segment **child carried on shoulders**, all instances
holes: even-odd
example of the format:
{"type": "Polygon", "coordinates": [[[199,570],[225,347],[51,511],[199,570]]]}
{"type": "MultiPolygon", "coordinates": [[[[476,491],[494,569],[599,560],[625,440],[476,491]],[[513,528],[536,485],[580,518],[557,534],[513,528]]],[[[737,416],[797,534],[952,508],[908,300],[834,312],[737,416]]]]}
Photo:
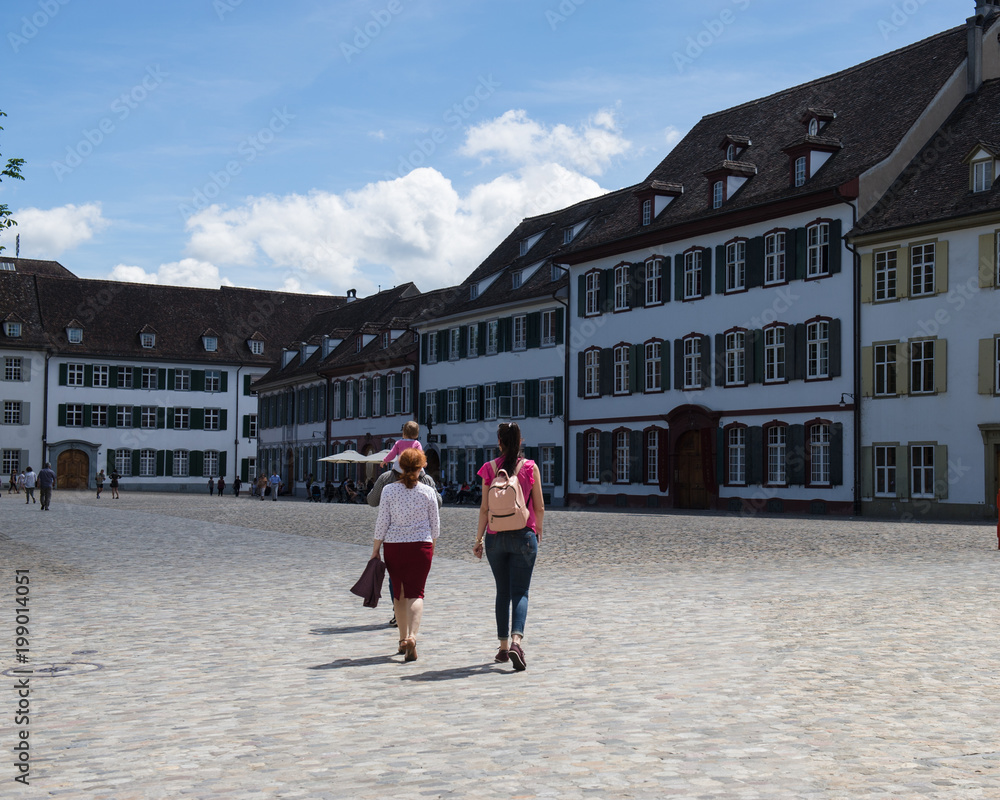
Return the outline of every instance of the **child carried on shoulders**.
{"type": "Polygon", "coordinates": [[[423,449],[421,444],[417,438],[419,435],[419,426],[417,422],[412,420],[405,423],[402,427],[403,438],[397,440],[393,447],[381,463],[383,468],[393,461],[397,456],[405,450],[411,448],[422,451],[423,449]]]}

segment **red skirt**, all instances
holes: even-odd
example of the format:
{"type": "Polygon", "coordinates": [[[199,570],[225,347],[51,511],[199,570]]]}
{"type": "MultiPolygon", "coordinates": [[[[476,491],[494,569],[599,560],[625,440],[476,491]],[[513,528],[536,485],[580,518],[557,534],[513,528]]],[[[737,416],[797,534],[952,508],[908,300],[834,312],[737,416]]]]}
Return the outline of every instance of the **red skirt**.
{"type": "Polygon", "coordinates": [[[423,541],[419,542],[410,542],[384,543],[384,558],[392,583],[394,599],[400,599],[403,590],[407,599],[423,598],[426,580],[431,566],[433,551],[433,543],[423,541]]]}

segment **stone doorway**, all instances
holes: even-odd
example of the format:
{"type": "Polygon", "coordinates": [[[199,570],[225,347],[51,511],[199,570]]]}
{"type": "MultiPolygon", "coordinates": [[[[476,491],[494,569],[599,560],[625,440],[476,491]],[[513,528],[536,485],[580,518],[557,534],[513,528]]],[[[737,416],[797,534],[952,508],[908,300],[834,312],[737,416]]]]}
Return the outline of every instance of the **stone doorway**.
{"type": "Polygon", "coordinates": [[[71,449],[60,453],[57,459],[56,472],[58,489],[88,489],[90,469],[89,465],[90,461],[89,457],[83,450],[71,449]]]}

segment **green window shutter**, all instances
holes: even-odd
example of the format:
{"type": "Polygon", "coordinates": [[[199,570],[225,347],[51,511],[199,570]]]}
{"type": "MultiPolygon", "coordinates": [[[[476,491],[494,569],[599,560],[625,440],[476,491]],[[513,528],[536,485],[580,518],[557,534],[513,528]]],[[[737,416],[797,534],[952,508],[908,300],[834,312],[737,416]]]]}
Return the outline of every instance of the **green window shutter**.
{"type": "Polygon", "coordinates": [[[205,370],[191,370],[191,391],[205,391],[205,370]]]}
{"type": "Polygon", "coordinates": [[[565,338],[565,331],[566,309],[560,306],[555,313],[555,323],[556,327],[555,334],[555,342],[558,346],[564,344],[565,338]]]}
{"type": "Polygon", "coordinates": [[[800,424],[794,424],[787,427],[786,468],[787,481],[789,485],[804,485],[806,481],[805,466],[806,462],[805,455],[805,427],[800,424]]]}
{"type": "Polygon", "coordinates": [[[156,427],[161,429],[165,427],[165,413],[166,409],[162,406],[157,408],[156,413],[156,421],[157,419],[156,427]]]}
{"type": "Polygon", "coordinates": [[[138,367],[132,367],[133,375],[132,388],[134,389],[140,389],[142,385],[142,368],[138,367]]]}
{"type": "Polygon", "coordinates": [[[118,407],[113,405],[108,405],[108,427],[114,428],[117,427],[117,411],[118,407]]]}
{"type": "Polygon", "coordinates": [[[576,476],[575,478],[578,483],[583,483],[586,478],[586,465],[585,436],[583,433],[576,433],[576,447],[575,454],[576,476]]]}
{"type": "Polygon", "coordinates": [[[227,451],[221,451],[219,454],[219,476],[224,477],[227,473],[227,451]]]}
{"type": "Polygon", "coordinates": [[[601,396],[609,395],[613,394],[614,384],[614,373],[613,348],[603,348],[600,350],[599,365],[599,373],[598,377],[599,391],[601,396]]]}
{"type": "Polygon", "coordinates": [[[240,472],[240,480],[245,483],[249,480],[249,460],[250,459],[246,458],[241,459],[240,472]]]}
{"type": "Polygon", "coordinates": [[[250,388],[252,380],[252,375],[243,375],[243,396],[250,396],[250,388]]]}
{"type": "Polygon", "coordinates": [[[83,427],[90,427],[92,423],[92,406],[86,403],[83,408],[83,427]]]}
{"type": "MultiPolygon", "coordinates": [[[[683,300],[684,296],[684,256],[677,256],[676,269],[674,273],[674,294],[678,301],[683,300]]],[[[664,283],[664,287],[668,286],[668,282],[665,278],[664,283]]]]}
{"type": "Polygon", "coordinates": [[[94,369],[92,364],[86,364],[84,367],[84,387],[93,387],[93,373],[94,369]]]}
{"type": "Polygon", "coordinates": [[[582,398],[585,394],[585,353],[581,350],[577,355],[577,396],[582,398]]]}
{"type": "Polygon", "coordinates": [[[175,409],[172,407],[168,407],[166,411],[166,428],[171,429],[175,428],[175,409]]]}
{"type": "Polygon", "coordinates": [[[979,236],[979,257],[978,284],[980,288],[993,288],[996,280],[996,233],[987,233],[979,236]]]}
{"type": "Polygon", "coordinates": [[[115,460],[115,449],[108,449],[107,452],[106,469],[109,474],[114,470],[115,460]]]}
{"type": "Polygon", "coordinates": [[[805,228],[797,228],[789,231],[786,240],[786,253],[793,256],[793,265],[786,265],[786,274],[791,279],[804,279],[807,270],[808,242],[807,232],[805,228]]]}
{"type": "Polygon", "coordinates": [[[713,374],[713,363],[711,357],[711,338],[708,334],[701,336],[701,384],[702,388],[707,388],[711,386],[713,374]]]}
{"type": "Polygon", "coordinates": [[[228,374],[229,374],[227,370],[221,370],[221,381],[220,386],[221,388],[221,392],[228,392],[228,374]]]}
{"type": "Polygon", "coordinates": [[[203,451],[190,451],[189,456],[189,475],[192,477],[204,477],[204,472],[203,466],[204,462],[204,455],[203,451]]]}
{"type": "Polygon", "coordinates": [[[644,383],[644,344],[633,344],[630,348],[629,375],[629,392],[634,394],[642,391],[644,383]]]}
{"type": "Polygon", "coordinates": [[[219,426],[220,430],[228,430],[228,409],[222,408],[224,409],[220,409],[219,420],[219,426]]]}
{"type": "Polygon", "coordinates": [[[424,392],[421,392],[418,399],[418,415],[417,419],[420,425],[427,425],[427,419],[426,396],[424,392]]]}
{"type": "Polygon", "coordinates": [[[843,450],[844,446],[843,423],[834,423],[831,425],[830,458],[830,475],[831,485],[836,486],[843,485],[844,480],[843,478],[844,456],[843,450]]]}
{"type": "Polygon", "coordinates": [[[725,334],[717,333],[715,336],[715,358],[712,366],[715,386],[725,386],[726,376],[725,349],[725,334]]]}
{"type": "Polygon", "coordinates": [[[860,301],[863,303],[871,303],[873,299],[874,271],[873,253],[866,253],[861,255],[861,280],[860,301]]]}
{"type": "Polygon", "coordinates": [[[603,483],[614,483],[614,473],[612,469],[613,457],[613,444],[612,433],[609,431],[601,431],[599,435],[599,480],[603,483]]]}
{"type": "Polygon", "coordinates": [[[708,247],[702,249],[703,256],[702,273],[702,297],[708,297],[712,292],[712,249],[708,247]]]}
{"type": "Polygon", "coordinates": [[[949,244],[948,240],[939,240],[936,245],[935,284],[935,294],[942,294],[948,292],[949,278],[949,244]]]}
{"type": "Polygon", "coordinates": [[[243,415],[242,420],[242,438],[249,438],[250,430],[250,419],[249,415],[243,415]]]}
{"type": "Polygon", "coordinates": [[[831,220],[829,231],[829,274],[837,274],[841,272],[842,255],[844,246],[842,235],[842,221],[838,219],[831,220]]]}
{"type": "Polygon", "coordinates": [[[525,417],[537,417],[539,413],[540,382],[537,378],[524,381],[525,401],[525,417]]]}
{"type": "Polygon", "coordinates": [[[644,467],[645,463],[643,443],[644,439],[644,434],[642,430],[630,430],[629,467],[629,482],[634,484],[637,483],[641,484],[645,482],[644,467]]]}
{"type": "Polygon", "coordinates": [[[68,365],[64,363],[59,365],[59,375],[58,382],[60,386],[66,386],[68,382],[68,365]]]}
{"type": "Polygon", "coordinates": [[[159,368],[157,371],[157,389],[162,390],[168,388],[166,382],[166,368],[159,368]]]}
{"type": "Polygon", "coordinates": [[[163,389],[164,388],[172,391],[175,389],[176,371],[175,369],[171,369],[167,368],[166,385],[159,388],[163,389]]]}
{"type": "Polygon", "coordinates": [[[661,383],[664,391],[670,390],[671,386],[671,371],[670,367],[671,349],[671,344],[669,340],[664,340],[661,344],[661,383]]]}
{"type": "Polygon", "coordinates": [[[939,339],[935,340],[934,351],[934,385],[935,393],[943,393],[947,391],[947,339],[939,339]]]}
{"type": "Polygon", "coordinates": [[[155,458],[155,472],[156,476],[165,476],[165,450],[157,450],[155,458]]]}
{"type": "Polygon", "coordinates": [[[579,275],[577,283],[578,288],[577,307],[577,317],[584,317],[586,314],[586,275],[579,275]]]}
{"type": "Polygon", "coordinates": [[[554,410],[556,416],[562,416],[564,412],[564,379],[561,375],[554,378],[554,410]]]}
{"type": "Polygon", "coordinates": [[[910,293],[910,253],[907,247],[897,249],[897,256],[896,265],[897,269],[896,288],[896,298],[902,298],[908,297],[910,293]]]}
{"type": "Polygon", "coordinates": [[[664,256],[661,271],[661,285],[664,303],[669,303],[671,300],[671,266],[672,260],[670,256],[664,256]]]}
{"type": "Polygon", "coordinates": [[[726,287],[726,245],[717,245],[715,249],[715,259],[716,263],[715,270],[715,293],[721,294],[725,293],[726,287]]]}
{"type": "Polygon", "coordinates": [[[191,408],[189,416],[190,422],[190,428],[194,430],[204,430],[204,408],[191,408]]]}
{"type": "Polygon", "coordinates": [[[764,240],[762,236],[750,238],[747,244],[746,255],[746,288],[762,287],[764,282],[765,255],[764,250],[764,240]]]}
{"type": "Polygon", "coordinates": [[[168,477],[173,477],[173,451],[167,449],[164,453],[164,474],[168,477]]]}
{"type": "MultiPolygon", "coordinates": [[[[861,493],[863,498],[872,498],[874,495],[874,448],[870,446],[866,446],[861,448],[860,468],[861,472],[860,477],[861,493]]],[[[898,474],[897,476],[897,486],[898,484],[898,474]]]]}
{"type": "Polygon", "coordinates": [[[141,416],[142,406],[133,406],[132,421],[132,428],[141,428],[141,416]]]}
{"type": "Polygon", "coordinates": [[[131,453],[131,473],[132,477],[136,477],[140,475],[141,466],[140,451],[139,449],[133,449],[131,453]]]}
{"type": "Polygon", "coordinates": [[[829,328],[829,368],[831,377],[841,377],[842,348],[842,329],[841,320],[838,318],[830,321],[829,328]]]}
{"type": "Polygon", "coordinates": [[[554,449],[554,462],[553,477],[554,485],[561,486],[563,482],[563,447],[557,445],[554,449]]]}
{"type": "Polygon", "coordinates": [[[526,333],[526,344],[527,348],[536,348],[540,346],[541,332],[541,312],[532,312],[527,315],[526,324],[527,328],[526,333]]]}
{"type": "Polygon", "coordinates": [[[991,395],[995,393],[996,383],[995,373],[996,365],[996,338],[979,339],[978,358],[978,394],[991,395]]]}
{"type": "Polygon", "coordinates": [[[115,365],[109,366],[109,388],[116,388],[118,384],[118,379],[119,367],[115,365]]]}
{"type": "Polygon", "coordinates": [[[748,427],[746,434],[746,471],[747,485],[762,485],[764,481],[764,458],[763,429],[759,426],[748,427]]]}
{"type": "Polygon", "coordinates": [[[614,270],[609,268],[602,271],[600,277],[600,299],[599,306],[601,313],[611,313],[614,309],[614,270]]]}
{"type": "Polygon", "coordinates": [[[66,424],[66,404],[59,404],[57,413],[58,425],[64,427],[66,424]]]}
{"type": "Polygon", "coordinates": [[[480,356],[484,355],[486,351],[487,323],[484,321],[478,323],[478,333],[477,352],[475,355],[480,356]]]}
{"type": "Polygon", "coordinates": [[[941,500],[947,499],[949,495],[949,470],[947,450],[947,445],[937,444],[934,448],[935,498],[941,500]]]}
{"type": "Polygon", "coordinates": [[[421,364],[426,364],[428,360],[428,347],[429,349],[428,340],[428,334],[425,333],[420,336],[421,354],[421,364]]]}
{"type": "Polygon", "coordinates": [[[909,449],[906,444],[902,444],[896,447],[897,454],[896,461],[896,478],[897,498],[908,498],[910,495],[909,489],[910,485],[909,462],[909,449]]]}
{"type": "MultiPolygon", "coordinates": [[[[861,377],[862,397],[872,397],[874,392],[874,350],[873,346],[861,347],[861,377]]],[[[897,379],[897,386],[899,385],[897,379]]]]}

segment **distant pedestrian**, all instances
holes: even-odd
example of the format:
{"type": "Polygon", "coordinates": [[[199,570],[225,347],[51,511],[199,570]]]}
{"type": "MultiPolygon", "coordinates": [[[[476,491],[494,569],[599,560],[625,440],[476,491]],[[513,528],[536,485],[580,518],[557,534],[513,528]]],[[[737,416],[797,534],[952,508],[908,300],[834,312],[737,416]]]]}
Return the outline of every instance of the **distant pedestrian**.
{"type": "Polygon", "coordinates": [[[96,496],[98,500],[101,496],[106,478],[104,470],[100,470],[96,477],[96,496]]]}
{"type": "Polygon", "coordinates": [[[264,501],[268,484],[268,478],[266,474],[261,474],[257,479],[256,486],[257,484],[257,493],[261,501],[264,501]]]}
{"type": "Polygon", "coordinates": [[[12,492],[18,493],[18,474],[16,471],[12,471],[9,478],[8,489],[8,495],[12,492]]]}
{"type": "Polygon", "coordinates": [[[120,499],[119,492],[120,475],[117,470],[113,470],[110,477],[110,484],[111,494],[113,499],[120,499]]]}
{"type": "Polygon", "coordinates": [[[270,484],[272,500],[277,501],[279,491],[282,485],[281,479],[279,474],[276,472],[271,475],[269,480],[270,484]]]}
{"type": "Polygon", "coordinates": [[[34,495],[34,491],[37,478],[36,474],[29,465],[25,473],[23,473],[23,484],[26,496],[26,505],[29,500],[33,503],[37,502],[34,495]]]}
{"type": "Polygon", "coordinates": [[[42,469],[37,475],[37,480],[41,503],[40,510],[49,510],[52,494],[56,481],[56,476],[49,462],[45,462],[42,469]]]}
{"type": "Polygon", "coordinates": [[[209,476],[208,483],[208,492],[211,497],[214,493],[215,485],[215,479],[209,476]]]}
{"type": "Polygon", "coordinates": [[[22,471],[17,475],[16,492],[19,494],[24,487],[25,477],[24,471],[22,471]]]}
{"type": "Polygon", "coordinates": [[[233,486],[233,490],[234,496],[239,497],[242,483],[241,479],[238,476],[234,478],[233,486]]]}
{"type": "Polygon", "coordinates": [[[217,493],[220,498],[222,497],[226,486],[224,478],[220,476],[217,483],[217,493]]]}

